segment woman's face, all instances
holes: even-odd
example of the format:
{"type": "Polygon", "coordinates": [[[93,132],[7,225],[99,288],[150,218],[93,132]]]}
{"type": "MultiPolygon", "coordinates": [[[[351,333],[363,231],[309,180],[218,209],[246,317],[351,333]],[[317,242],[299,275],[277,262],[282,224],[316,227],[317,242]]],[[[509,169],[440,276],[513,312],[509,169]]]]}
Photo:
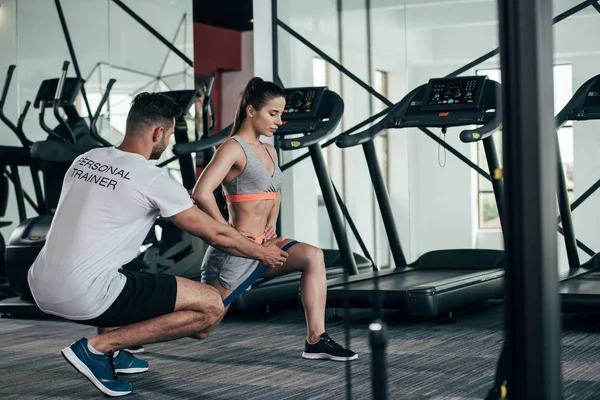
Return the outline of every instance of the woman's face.
{"type": "Polygon", "coordinates": [[[268,137],[272,137],[276,131],[282,124],[281,116],[284,110],[286,102],[284,97],[278,97],[269,100],[260,110],[256,110],[250,106],[248,108],[248,112],[252,126],[255,132],[268,137]]]}

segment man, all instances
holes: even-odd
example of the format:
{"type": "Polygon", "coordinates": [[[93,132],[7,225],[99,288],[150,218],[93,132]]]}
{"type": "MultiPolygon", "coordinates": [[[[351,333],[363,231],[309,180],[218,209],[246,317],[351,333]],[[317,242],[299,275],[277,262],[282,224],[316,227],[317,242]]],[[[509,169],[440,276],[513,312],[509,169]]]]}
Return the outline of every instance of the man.
{"type": "Polygon", "coordinates": [[[194,206],[187,191],[164,171],[148,162],[159,158],[166,148],[182,110],[173,100],[161,94],[144,93],[135,97],[127,118],[126,135],[120,146],[94,149],[78,157],[71,165],[64,178],[60,200],[44,246],[28,273],[28,280],[34,299],[42,311],[80,323],[96,327],[120,327],[87,339],[83,338],[61,351],[65,359],[106,395],[119,396],[131,393],[133,386],[118,379],[117,372],[132,373],[147,371],[149,364],[121,350],[141,345],[190,337],[200,339],[207,337],[210,329],[223,314],[222,300],[217,290],[205,284],[170,275],[135,272],[120,268],[133,259],[159,213],[162,217],[169,218],[180,228],[233,255],[259,259],[264,266],[282,266],[288,255],[274,243],[262,246],[251,241],[228,225],[217,222],[194,206]]]}

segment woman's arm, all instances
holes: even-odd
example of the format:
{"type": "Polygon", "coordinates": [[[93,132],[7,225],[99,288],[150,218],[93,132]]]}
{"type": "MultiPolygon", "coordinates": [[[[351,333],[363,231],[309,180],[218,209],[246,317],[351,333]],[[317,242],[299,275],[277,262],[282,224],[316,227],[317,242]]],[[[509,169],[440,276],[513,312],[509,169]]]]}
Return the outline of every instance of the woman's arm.
{"type": "Polygon", "coordinates": [[[233,141],[227,141],[220,146],[207,166],[201,174],[193,190],[192,197],[198,207],[214,219],[222,223],[227,224],[220,211],[213,193],[221,184],[227,175],[243,154],[241,148],[233,141]]]}

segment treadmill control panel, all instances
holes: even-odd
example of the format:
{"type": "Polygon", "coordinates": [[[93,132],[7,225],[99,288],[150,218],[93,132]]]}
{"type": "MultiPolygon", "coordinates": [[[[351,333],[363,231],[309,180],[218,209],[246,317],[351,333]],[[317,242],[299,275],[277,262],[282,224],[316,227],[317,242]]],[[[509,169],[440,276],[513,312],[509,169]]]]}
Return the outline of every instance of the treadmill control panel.
{"type": "Polygon", "coordinates": [[[596,76],[595,80],[585,94],[584,94],[578,99],[577,103],[568,115],[568,119],[573,120],[577,120],[600,119],[600,76],[596,76]]]}
{"type": "Polygon", "coordinates": [[[590,91],[588,92],[585,100],[583,106],[585,108],[600,109],[600,85],[595,85],[598,87],[592,87],[590,91]]]}
{"type": "MultiPolygon", "coordinates": [[[[44,101],[46,107],[52,107],[53,105],[59,79],[55,77],[55,79],[44,80],[40,86],[33,106],[38,109],[40,101],[44,101]]],[[[61,105],[73,105],[81,89],[83,80],[76,78],[66,78],[64,82],[61,100],[61,105]]]]}
{"type": "Polygon", "coordinates": [[[306,88],[296,88],[289,90],[285,89],[286,95],[286,104],[282,118],[285,119],[310,118],[316,118],[320,100],[326,88],[324,87],[308,87],[306,88]]]}
{"type": "Polygon", "coordinates": [[[431,79],[426,89],[422,105],[422,110],[449,110],[476,108],[479,106],[480,101],[486,76],[470,76],[464,77],[441,78],[431,79]]]}

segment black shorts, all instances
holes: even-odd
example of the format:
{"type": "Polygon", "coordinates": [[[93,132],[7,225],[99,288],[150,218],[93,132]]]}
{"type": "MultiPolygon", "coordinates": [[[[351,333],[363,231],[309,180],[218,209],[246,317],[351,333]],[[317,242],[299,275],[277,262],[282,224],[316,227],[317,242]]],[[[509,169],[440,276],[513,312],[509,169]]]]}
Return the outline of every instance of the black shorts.
{"type": "Polygon", "coordinates": [[[154,318],[174,312],[177,294],[177,284],[175,276],[166,274],[154,274],[123,269],[118,271],[127,278],[126,284],[120,294],[110,307],[102,314],[94,319],[82,321],[73,321],[81,324],[99,327],[119,327],[154,318]]]}

